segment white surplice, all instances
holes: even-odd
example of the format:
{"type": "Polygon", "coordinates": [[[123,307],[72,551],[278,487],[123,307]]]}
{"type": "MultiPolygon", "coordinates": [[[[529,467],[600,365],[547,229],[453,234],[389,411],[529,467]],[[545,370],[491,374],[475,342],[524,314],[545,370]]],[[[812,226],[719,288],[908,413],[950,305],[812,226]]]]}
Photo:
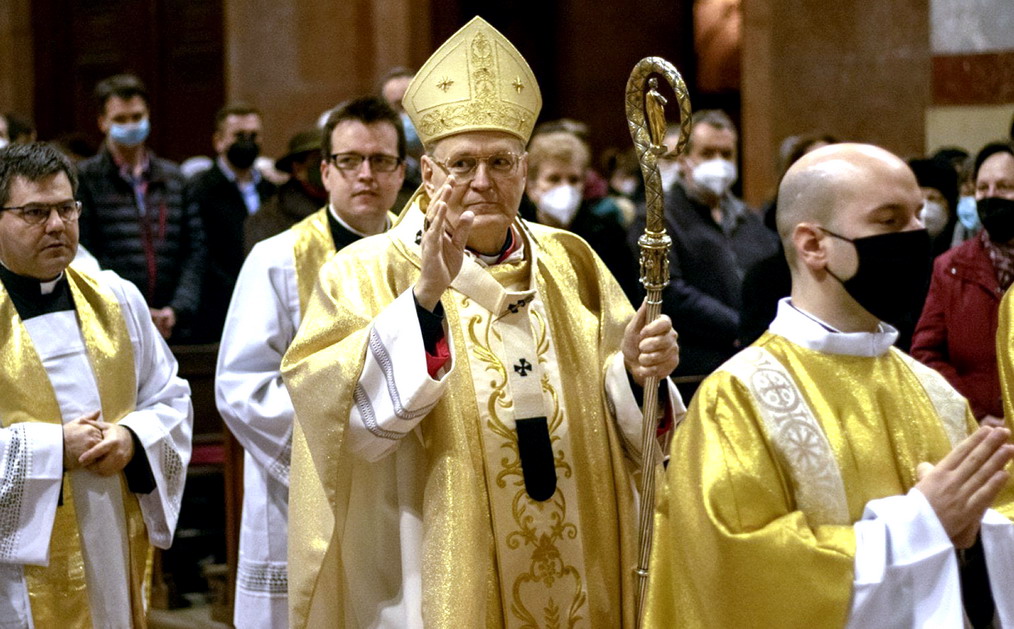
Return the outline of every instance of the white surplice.
{"type": "Polygon", "coordinates": [[[294,257],[295,232],[288,230],[256,244],[245,261],[236,283],[220,345],[216,377],[216,398],[219,411],[229,428],[245,449],[244,466],[244,493],[235,604],[234,625],[238,627],[287,627],[287,537],[289,468],[293,418],[292,404],[281,378],[280,367],[283,355],[295,336],[300,320],[300,308],[294,257]]]}
{"type": "MultiPolygon", "coordinates": [[[[172,542],[191,450],[192,415],[189,384],[177,376],[177,362],[153,325],[146,303],[136,287],[108,270],[94,277],[119,300],[133,349],[137,388],[137,408],[118,422],[133,431],[143,448],[134,454],[146,458],[157,486],[150,494],[137,495],[151,545],[167,549],[172,542]]],[[[48,549],[63,478],[63,427],[49,423],[20,423],[0,431],[0,627],[31,627],[32,622],[22,565],[47,565],[48,549]]],[[[82,545],[93,627],[130,627],[128,549],[120,474],[104,478],[84,469],[69,472],[82,545]]],[[[75,311],[62,311],[23,321],[54,389],[64,424],[102,407],[75,311]]]]}

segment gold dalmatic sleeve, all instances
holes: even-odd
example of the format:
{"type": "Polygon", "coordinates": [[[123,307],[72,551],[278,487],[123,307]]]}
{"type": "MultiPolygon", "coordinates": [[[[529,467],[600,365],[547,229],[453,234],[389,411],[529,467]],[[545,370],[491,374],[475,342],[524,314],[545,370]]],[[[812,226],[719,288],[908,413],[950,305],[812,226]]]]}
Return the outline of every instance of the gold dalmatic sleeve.
{"type": "Polygon", "coordinates": [[[855,546],[853,526],[870,500],[906,493],[916,483],[915,468],[922,461],[938,462],[975,424],[966,405],[954,406],[953,390],[936,388],[937,380],[895,349],[874,358],[831,355],[805,349],[769,333],[702,383],[674,440],[656,514],[646,624],[652,627],[842,627],[846,623],[851,595],[855,546]],[[950,415],[942,421],[941,408],[950,415]]]}
{"type": "MultiPolygon", "coordinates": [[[[91,278],[68,267],[66,272],[80,324],[85,346],[99,390],[103,419],[112,424],[136,408],[136,378],[132,345],[120,305],[115,297],[91,278]]],[[[39,627],[91,627],[89,600],[71,485],[64,482],[63,505],[57,509],[49,550],[48,567],[26,566],[25,571],[34,622],[39,627]]],[[[29,335],[5,290],[0,285],[0,338],[5,338],[4,365],[0,373],[0,417],[5,428],[16,422],[32,421],[62,423],[62,417],[55,393],[29,335]]],[[[130,560],[130,584],[121,584],[130,588],[133,620],[136,627],[146,627],[144,584],[150,577],[151,552],[137,498],[123,484],[122,492],[128,529],[130,560]]],[[[104,587],[121,587],[115,583],[104,587]]]]}
{"type": "MultiPolygon", "coordinates": [[[[633,590],[631,570],[636,552],[636,520],[633,510],[632,471],[604,396],[605,366],[619,349],[623,328],[633,311],[618,286],[587,246],[572,235],[539,227],[530,233],[518,223],[517,232],[532,253],[523,263],[487,272],[472,263],[442,299],[456,363],[445,395],[400,446],[420,449],[422,548],[406,549],[420,560],[423,622],[434,627],[528,626],[633,627],[633,590]],[[557,492],[542,504],[528,499],[519,466],[513,420],[540,403],[549,423],[558,479],[557,492]],[[518,373],[538,378],[533,398],[518,373]]],[[[325,264],[301,329],[283,362],[283,372],[296,412],[290,508],[301,517],[290,520],[290,620],[293,627],[315,626],[318,621],[341,627],[350,616],[347,583],[357,575],[348,559],[355,549],[342,546],[350,532],[373,526],[373,514],[350,509],[354,485],[375,477],[380,465],[359,460],[349,452],[345,432],[373,318],[416,281],[419,270],[417,234],[426,198],[418,198],[388,235],[351,245],[325,264]]]]}

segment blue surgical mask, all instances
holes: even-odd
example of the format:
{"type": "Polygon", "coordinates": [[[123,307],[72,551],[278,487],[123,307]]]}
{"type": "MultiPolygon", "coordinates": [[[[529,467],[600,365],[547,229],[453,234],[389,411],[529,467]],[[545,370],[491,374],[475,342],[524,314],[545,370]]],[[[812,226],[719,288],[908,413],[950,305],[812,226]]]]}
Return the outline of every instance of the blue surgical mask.
{"type": "Polygon", "coordinates": [[[968,231],[976,231],[980,226],[980,220],[977,208],[976,199],[972,196],[961,196],[958,201],[956,210],[959,221],[968,231]]]}
{"type": "Polygon", "coordinates": [[[407,113],[403,112],[400,115],[405,135],[407,148],[409,153],[415,153],[422,152],[422,145],[416,130],[410,118],[407,113]]]}
{"type": "Polygon", "coordinates": [[[133,147],[140,145],[147,139],[150,131],[150,120],[146,117],[137,123],[121,124],[114,123],[110,125],[109,136],[112,141],[122,146],[133,147]]]}

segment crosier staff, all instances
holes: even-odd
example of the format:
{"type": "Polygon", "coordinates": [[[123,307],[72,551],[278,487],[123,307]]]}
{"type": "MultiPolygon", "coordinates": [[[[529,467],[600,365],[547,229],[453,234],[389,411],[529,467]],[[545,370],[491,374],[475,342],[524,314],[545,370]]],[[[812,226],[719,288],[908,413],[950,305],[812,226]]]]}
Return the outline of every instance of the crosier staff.
{"type": "MultiPolygon", "coordinates": [[[[666,126],[664,107],[667,101],[657,90],[656,74],[665,77],[676,95],[680,113],[680,137],[675,151],[677,155],[683,153],[689,138],[691,123],[691,107],[686,86],[680,74],[672,64],[659,57],[647,57],[638,62],[632,71],[626,87],[626,117],[645,182],[646,200],[646,228],[638,242],[640,249],[640,280],[646,291],[646,323],[659,317],[662,303],[662,291],[669,282],[668,256],[671,240],[666,232],[663,211],[663,192],[657,159],[669,151],[663,142],[666,126]]],[[[658,378],[650,376],[644,384],[642,444],[641,495],[639,514],[639,556],[635,571],[637,579],[637,625],[641,626],[653,529],[655,478],[655,444],[658,422],[658,378]]]]}

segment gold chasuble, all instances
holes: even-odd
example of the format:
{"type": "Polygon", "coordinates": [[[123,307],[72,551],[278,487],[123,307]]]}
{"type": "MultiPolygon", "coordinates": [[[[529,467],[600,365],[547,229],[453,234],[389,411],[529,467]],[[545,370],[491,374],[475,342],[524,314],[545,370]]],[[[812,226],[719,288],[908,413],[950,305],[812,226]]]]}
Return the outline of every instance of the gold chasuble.
{"type": "MultiPolygon", "coordinates": [[[[133,348],[119,302],[114,295],[90,277],[68,267],[65,271],[75,306],[87,354],[98,386],[103,420],[114,424],[135,409],[137,390],[133,348]]],[[[25,566],[32,616],[37,627],[90,628],[91,620],[82,551],[70,482],[65,477],[62,506],[58,506],[49,548],[48,567],[25,566]]],[[[0,418],[4,427],[20,422],[46,422],[63,424],[56,396],[42,363],[8,293],[0,283],[0,336],[3,340],[3,367],[0,373],[0,418]]],[[[137,498],[122,482],[122,492],[129,537],[131,613],[135,627],[146,627],[143,585],[150,577],[150,547],[137,498]]]]}
{"type": "MultiPolygon", "coordinates": [[[[391,232],[352,244],[326,263],[300,331],[283,362],[283,373],[297,413],[293,443],[289,560],[292,627],[398,625],[400,619],[382,616],[380,609],[418,590],[422,623],[427,627],[633,627],[633,568],[636,550],[632,462],[625,458],[623,440],[605,394],[606,367],[615,358],[632,309],[615,281],[588,246],[574,234],[516,220],[513,235],[523,240],[524,258],[486,268],[467,255],[460,273],[441,299],[453,362],[445,392],[432,407],[414,411],[421,420],[392,453],[370,463],[349,451],[349,417],[361,393],[358,382],[368,353],[379,354],[370,330],[375,317],[415,284],[420,271],[419,242],[427,198],[419,191],[391,232]],[[523,419],[545,416],[551,450],[549,495],[537,501],[528,492],[518,444],[523,419]],[[367,565],[368,545],[395,546],[402,565],[390,582],[360,583],[376,566],[367,565]],[[411,516],[412,525],[381,512],[388,509],[411,516]],[[419,540],[418,547],[400,547],[407,539],[419,540]]],[[[399,362],[399,348],[391,348],[390,361],[399,362]]]]}
{"type": "MultiPolygon", "coordinates": [[[[1014,434],[1014,291],[1008,290],[1001,302],[998,315],[998,328],[996,340],[998,367],[1003,403],[1005,424],[1014,434]]],[[[1009,464],[1006,470],[1012,474],[1012,479],[1005,488],[994,505],[995,509],[1010,519],[1014,520],[1014,464],[1009,464]]]]}
{"type": "Polygon", "coordinates": [[[977,426],[964,400],[935,372],[893,348],[878,356],[834,354],[806,348],[769,331],[752,346],[736,355],[703,383],[673,441],[670,461],[657,504],[646,619],[647,627],[844,627],[848,618],[854,571],[855,538],[853,526],[870,500],[907,493],[916,483],[916,466],[923,461],[936,463],[977,426]]]}
{"type": "Polygon", "coordinates": [[[998,315],[998,327],[996,339],[996,351],[1006,427],[1014,432],[1014,291],[1008,290],[1002,299],[998,315]]]}

